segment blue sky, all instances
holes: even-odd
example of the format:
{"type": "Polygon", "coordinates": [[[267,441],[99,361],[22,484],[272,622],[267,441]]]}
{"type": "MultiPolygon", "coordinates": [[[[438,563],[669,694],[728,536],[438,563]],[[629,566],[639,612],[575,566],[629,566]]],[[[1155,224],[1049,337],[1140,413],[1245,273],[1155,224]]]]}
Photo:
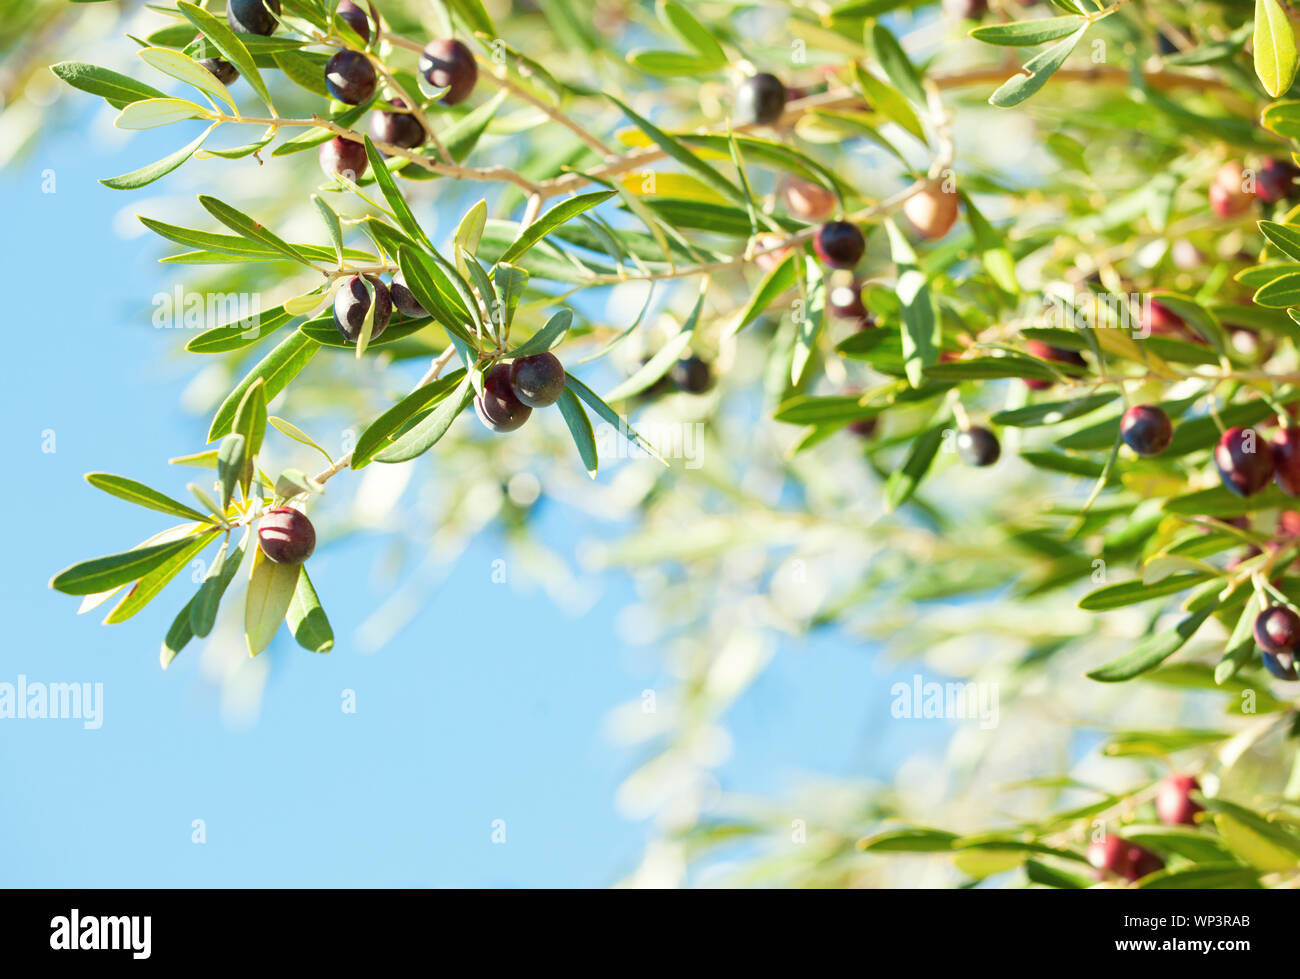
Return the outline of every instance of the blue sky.
{"type": "MultiPolygon", "coordinates": [[[[376,655],[362,655],[347,640],[377,599],[355,576],[374,557],[375,541],[323,542],[312,562],[313,577],[341,641],[326,657],[304,653],[282,634],[267,653],[271,667],[259,718],[241,729],[223,723],[214,687],[204,682],[193,647],[165,673],[158,668],[157,643],[186,594],[178,583],[130,623],[104,628],[96,615],[75,616],[77,601],[46,589],[51,573],[79,559],[123,549],[161,528],[154,515],[103,495],[82,482],[85,471],[117,471],[183,496],[183,482],[165,459],[201,446],[208,422],[177,407],[194,365],[167,356],[183,339],[149,327],[148,299],[161,279],[153,240],[118,240],[111,223],[130,195],[102,188],[96,178],[132,169],[160,145],[139,137],[112,151],[63,131],[0,177],[0,202],[9,228],[2,245],[10,292],[6,382],[0,389],[8,479],[0,483],[0,502],[10,517],[1,590],[6,637],[0,657],[0,682],[102,682],[103,726],[88,732],[75,720],[0,719],[0,773],[5,785],[0,837],[8,841],[0,886],[604,886],[633,869],[650,829],[615,812],[614,792],[642,755],[607,740],[608,711],[663,679],[653,657],[624,649],[615,630],[615,615],[633,595],[628,582],[612,576],[591,612],[574,619],[537,593],[511,595],[510,615],[492,614],[501,592],[483,575],[454,575],[400,636],[376,655]],[[494,819],[506,819],[507,844],[490,840],[494,819]],[[57,192],[41,193],[42,171],[55,170],[57,192]],[[207,843],[190,842],[194,819],[204,819],[207,843]],[[344,689],[357,691],[357,713],[340,708],[344,689]],[[41,451],[50,430],[56,451],[41,451]]],[[[917,739],[940,740],[944,722],[886,724],[880,691],[909,668],[882,665],[869,648],[827,632],[805,642],[784,642],[768,670],[725,718],[736,748],[719,775],[725,789],[776,794],[807,772],[885,777],[917,739]]],[[[561,548],[585,519],[553,503],[539,521],[542,539],[561,548]]],[[[485,568],[502,547],[485,538],[462,559],[485,568]]]]}

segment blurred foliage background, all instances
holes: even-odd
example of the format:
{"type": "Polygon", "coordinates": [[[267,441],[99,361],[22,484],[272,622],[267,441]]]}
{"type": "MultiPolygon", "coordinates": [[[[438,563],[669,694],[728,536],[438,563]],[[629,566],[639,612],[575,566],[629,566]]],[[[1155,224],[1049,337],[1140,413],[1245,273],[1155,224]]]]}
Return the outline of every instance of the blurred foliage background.
{"type": "MultiPolygon", "coordinates": [[[[708,394],[656,393],[624,405],[638,430],[700,433],[697,460],[613,463],[592,483],[560,427],[536,425],[493,439],[465,418],[420,462],[340,476],[355,483],[319,508],[322,540],[392,530],[386,563],[404,582],[366,622],[341,624],[366,649],[384,645],[484,527],[508,527],[512,562],[564,606],[581,611],[585,598],[566,559],[529,534],[539,491],[587,511],[607,529],[578,548],[583,572],[628,571],[638,590],[622,631],[663,659],[675,680],[649,713],[636,701],[612,709],[609,733],[644,753],[619,792],[623,812],[655,820],[658,838],[627,882],[634,885],[943,886],[979,880],[1014,886],[1026,883],[1024,851],[889,855],[858,843],[894,826],[918,825],[1082,852],[1098,816],[1152,824],[1150,785],[1171,769],[1196,772],[1205,791],[1296,825],[1294,705],[1255,667],[1220,685],[1212,673],[1235,621],[1211,622],[1166,665],[1125,684],[1098,683],[1083,676],[1180,618],[1172,605],[1128,605],[1099,614],[1076,607],[1100,583],[1126,581],[1188,527],[1161,507],[1168,497],[1217,485],[1205,452],[1170,463],[1127,459],[1103,471],[1107,452],[1059,453],[1052,440],[1098,422],[1096,414],[1049,427],[1000,426],[1002,461],[976,470],[942,450],[912,497],[898,501],[897,477],[919,432],[951,422],[951,398],[893,399],[868,439],[845,428],[854,414],[802,415],[795,409],[882,385],[882,362],[846,322],[827,321],[797,382],[788,368],[797,333],[787,295],[738,334],[726,329],[763,277],[751,262],[712,275],[692,349],[711,364],[718,382],[708,394]],[[786,798],[733,797],[713,774],[730,752],[727,710],[763,673],[778,642],[822,632],[915,667],[927,681],[966,681],[997,693],[997,724],[959,719],[944,750],[908,758],[893,784],[817,777],[786,798]]],[[[855,205],[887,200],[928,169],[950,141],[957,182],[1013,255],[1017,293],[1000,292],[968,219],[939,243],[913,242],[942,312],[944,347],[957,355],[975,345],[1024,348],[1022,329],[1046,326],[1043,295],[1092,281],[1115,293],[1182,292],[1217,310],[1248,306],[1250,290],[1232,279],[1262,248],[1252,222],[1210,214],[1205,192],[1222,161],[1288,151],[1286,141],[1255,124],[1265,103],[1244,44],[1252,3],[1131,3],[1098,23],[1057,78],[1017,109],[994,108],[987,97],[1029,55],[971,40],[959,4],[703,3],[690,5],[733,55],[725,68],[673,78],[638,69],[628,52],[679,46],[650,3],[486,0],[501,37],[560,81],[564,112],[623,152],[641,138],[601,93],[611,93],[673,132],[725,126],[738,78],[772,70],[814,106],[776,134],[843,180],[855,205]],[[877,11],[943,99],[942,130],[918,141],[876,104],[816,112],[818,97],[854,92],[853,64],[878,64],[868,39],[877,11]]],[[[0,1],[0,163],[27,153],[49,127],[77,119],[89,97],[62,86],[46,68],[71,57],[141,76],[131,42],[173,21],[143,4],[0,1]]],[[[322,240],[310,195],[323,185],[314,152],[278,158],[196,161],[122,203],[127,211],[203,227],[195,191],[235,202],[292,241],[322,240]]],[[[609,388],[661,348],[688,317],[699,295],[698,276],[591,287],[571,297],[579,323],[563,352],[568,367],[639,322],[636,332],[588,369],[609,388]]],[[[367,358],[316,358],[275,410],[332,445],[402,396],[435,342],[367,358]]],[[[594,161],[583,142],[525,102],[508,97],[469,161],[544,178],[594,161]]],[[[443,179],[402,184],[436,242],[483,196],[494,219],[518,219],[525,200],[515,188],[443,179]]],[[[1178,338],[1158,348],[1177,368],[1167,377],[1112,349],[1135,401],[1185,398],[1203,388],[1204,349],[1178,338]]],[[[1282,375],[1295,371],[1294,329],[1256,311],[1233,320],[1234,360],[1282,375]]],[[[296,296],[293,270],[270,263],[186,268],[190,289],[296,296]]],[[[249,354],[197,358],[177,346],[176,357],[196,361],[184,408],[208,415],[249,367],[249,354]]],[[[872,224],[864,264],[868,304],[897,341],[896,260],[883,229],[872,224]]],[[[1012,376],[961,385],[963,409],[981,423],[1051,399],[1012,376]]],[[[395,32],[416,39],[438,36],[450,12],[437,2],[383,0],[380,10],[395,32]]],[[[798,232],[774,168],[749,167],[756,198],[798,232]]],[[[276,105],[286,117],[322,112],[321,97],[275,78],[276,105]]],[[[983,23],[1071,15],[1070,8],[996,1],[983,23]]],[[[699,246],[738,256],[748,238],[709,227],[680,226],[699,246]]],[[[898,692],[862,689],[866,710],[887,715],[898,692]]],[[[280,446],[277,462],[309,468],[310,450],[280,446]]],[[[1210,865],[1252,861],[1219,849],[1210,865]]],[[[1276,863],[1254,867],[1295,883],[1276,863]]],[[[1255,516],[1270,532],[1277,508],[1255,516]]],[[[132,247],[167,249],[142,237],[132,247]]]]}

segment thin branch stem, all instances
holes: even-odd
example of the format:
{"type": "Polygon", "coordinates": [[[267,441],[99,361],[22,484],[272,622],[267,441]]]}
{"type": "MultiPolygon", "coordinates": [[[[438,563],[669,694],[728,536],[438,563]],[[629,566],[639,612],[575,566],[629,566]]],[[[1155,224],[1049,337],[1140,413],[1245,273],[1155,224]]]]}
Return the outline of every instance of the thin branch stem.
{"type": "Polygon", "coordinates": [[[532,224],[537,218],[540,211],[540,207],[543,199],[541,194],[535,192],[529,196],[522,221],[522,227],[526,228],[532,224]]]}
{"type": "Polygon", "coordinates": [[[552,120],[568,129],[588,147],[606,159],[616,156],[615,152],[607,145],[558,108],[550,105],[510,79],[504,70],[499,74],[490,69],[480,74],[492,83],[542,112],[552,120]]]}
{"type": "MultiPolygon", "coordinates": [[[[385,142],[371,140],[377,148],[389,155],[404,158],[421,167],[435,173],[453,178],[486,182],[508,182],[514,184],[527,193],[535,193],[538,185],[507,167],[494,167],[474,168],[442,164],[431,158],[409,149],[385,142]]],[[[322,128],[352,142],[364,143],[364,135],[320,116],[292,119],[238,116],[216,113],[209,115],[218,122],[263,125],[274,128],[295,127],[322,128]]]]}
{"type": "MultiPolygon", "coordinates": [[[[543,196],[549,197],[572,192],[591,183],[592,179],[619,175],[664,158],[664,152],[656,146],[638,148],[612,161],[583,173],[571,172],[539,183],[543,196]]],[[[780,119],[771,125],[775,128],[788,128],[809,112],[821,109],[850,109],[865,104],[862,95],[852,89],[840,89],[806,97],[789,103],[780,119]]],[[[1007,68],[991,67],[934,77],[930,82],[940,91],[972,87],[1006,81],[1007,68]]],[[[1106,84],[1129,84],[1133,76],[1125,69],[1095,66],[1090,68],[1061,69],[1053,74],[1053,82],[1079,81],[1106,84]]],[[[1163,91],[1184,88],[1207,90],[1226,87],[1219,79],[1161,71],[1145,74],[1144,81],[1153,88],[1163,91]]],[[[757,124],[731,126],[733,133],[744,133],[765,128],[757,124]]],[[[700,135],[716,135],[726,133],[723,128],[700,130],[700,135]]]]}
{"type": "MultiPolygon", "coordinates": [[[[599,179],[620,175],[665,158],[658,146],[639,147],[617,157],[609,147],[561,110],[548,104],[495,70],[496,66],[479,58],[489,69],[483,72],[489,81],[546,114],[552,120],[570,130],[586,145],[605,159],[604,163],[584,173],[570,172],[535,183],[517,174],[506,176],[505,168],[491,168],[468,173],[448,173],[469,179],[508,180],[528,192],[540,191],[543,200],[572,192],[599,179]]],[[[774,127],[780,129],[792,126],[807,113],[820,109],[849,109],[863,105],[863,96],[851,89],[839,89],[790,102],[774,127]]],[[[1162,70],[1143,74],[1144,83],[1157,90],[1192,89],[1202,91],[1225,88],[1225,83],[1217,78],[1162,70]]],[[[1062,68],[1053,74],[1053,83],[1079,82],[1129,85],[1133,78],[1127,69],[1097,65],[1085,68],[1062,68]]],[[[1005,81],[1008,71],[1005,67],[992,66],[934,77],[929,81],[939,91],[973,87],[1005,81]]],[[[424,50],[420,43],[385,31],[383,37],[395,47],[418,53],[424,50]]],[[[1097,19],[1112,13],[1131,0],[1118,1],[1091,17],[1097,19]]],[[[731,126],[732,132],[743,133],[766,128],[756,124],[731,126]]],[[[726,131],[722,128],[700,130],[701,134],[716,135],[726,131]]],[[[408,152],[402,156],[419,157],[408,152]]]]}
{"type": "MultiPolygon", "coordinates": [[[[612,149],[557,107],[550,105],[510,79],[504,72],[498,73],[499,66],[476,55],[476,60],[486,68],[481,73],[488,81],[544,113],[552,120],[568,129],[585,144],[603,157],[610,157],[615,155],[612,149]]],[[[420,43],[406,38],[386,33],[385,38],[396,47],[419,53],[425,49],[420,43]]]]}

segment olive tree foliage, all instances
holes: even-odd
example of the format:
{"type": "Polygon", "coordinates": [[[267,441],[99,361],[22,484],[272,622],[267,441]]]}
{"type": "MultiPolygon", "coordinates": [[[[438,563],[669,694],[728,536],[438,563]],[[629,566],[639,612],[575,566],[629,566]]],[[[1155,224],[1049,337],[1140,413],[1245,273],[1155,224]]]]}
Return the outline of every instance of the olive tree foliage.
{"type": "MultiPolygon", "coordinates": [[[[63,570],[51,583],[122,622],[161,593],[178,611],[161,649],[164,666],[227,615],[242,623],[253,655],[286,623],[299,645],[323,653],[335,637],[306,567],[262,562],[255,529],[266,509],[290,503],[316,519],[323,548],[345,531],[395,532],[412,581],[348,635],[382,642],[479,531],[505,526],[515,566],[567,601],[587,575],[631,574],[639,598],[626,615],[628,636],[662,654],[673,683],[613,712],[612,732],[649,751],[619,792],[625,812],[656,817],[659,836],[629,880],[847,885],[988,881],[1011,886],[1295,886],[1300,865],[1295,686],[1265,670],[1252,630],[1260,610],[1300,598],[1287,480],[1238,496],[1215,471],[1215,445],[1228,428],[1286,432],[1300,392],[1300,225],[1292,224],[1290,193],[1256,189],[1268,160],[1285,173],[1300,125],[1295,39],[1280,3],[1056,0],[1034,4],[849,0],[843,3],[375,2],[362,37],[329,0],[285,0],[271,35],[230,31],[219,2],[134,5],[96,46],[117,68],[60,60],[55,75],[107,104],[119,128],[173,132],[173,152],[103,182],[124,193],[199,185],[199,196],[140,218],[166,245],[162,261],[208,291],[266,297],[259,314],[184,336],[185,353],[215,393],[206,444],[177,448],[175,485],[154,489],[123,475],[90,474],[93,486],[171,517],[148,542],[63,570]],[[916,668],[917,683],[860,691],[872,736],[904,746],[929,715],[954,725],[944,751],[907,758],[890,783],[822,780],[768,801],[727,795],[715,773],[728,754],[726,711],[778,657],[823,630],[916,668]],[[549,350],[565,365],[565,393],[513,434],[487,432],[472,407],[494,365],[549,350]],[[335,290],[357,272],[404,279],[426,315],[397,314],[381,333],[368,312],[356,343],[339,336],[329,313],[335,290]],[[453,37],[468,45],[479,65],[474,94],[453,106],[419,69],[426,43],[453,37]],[[571,554],[552,551],[528,533],[537,486],[602,528],[571,554]],[[376,72],[375,93],[357,106],[331,100],[324,66],[339,49],[357,52],[376,72]],[[1159,405],[1174,427],[1168,447],[1140,456],[1125,443],[1120,414],[1134,404],[1159,405]],[[791,89],[775,117],[758,122],[735,113],[737,86],[765,71],[791,89]],[[429,137],[412,148],[370,138],[374,102],[397,98],[429,137]],[[855,224],[867,241],[856,271],[829,267],[818,226],[830,219],[855,224]],[[315,156],[334,137],[365,149],[363,173],[321,173],[315,156]],[[973,467],[961,441],[972,428],[996,432],[1002,457],[973,467]],[[417,499],[409,512],[350,505],[365,488],[395,500],[410,483],[417,499]],[[199,553],[213,572],[187,595],[163,587],[199,553]],[[1197,779],[1172,818],[1158,780],[1173,770],[1197,779]],[[713,386],[673,384],[685,356],[707,363],[713,386]],[[240,72],[228,87],[197,63],[214,56],[240,72]],[[1115,837],[1121,857],[1095,857],[1115,837]]],[[[4,51],[17,88],[31,75],[33,47],[49,62],[76,54],[56,39],[102,4],[10,4],[39,43],[4,51]]]]}

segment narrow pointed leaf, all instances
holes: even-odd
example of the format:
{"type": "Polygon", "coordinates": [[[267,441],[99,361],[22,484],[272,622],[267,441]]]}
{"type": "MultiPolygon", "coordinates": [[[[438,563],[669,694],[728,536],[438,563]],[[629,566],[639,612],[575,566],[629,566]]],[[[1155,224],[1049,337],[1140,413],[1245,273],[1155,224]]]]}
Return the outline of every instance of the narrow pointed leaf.
{"type": "Polygon", "coordinates": [[[733,335],[758,318],[774,300],[794,285],[796,280],[795,267],[796,255],[792,253],[787,255],[772,269],[766,274],[745,305],[726,327],[726,335],[733,335]]]}
{"type": "Polygon", "coordinates": [[[332,466],[333,463],[332,456],[303,430],[284,419],[270,414],[268,420],[270,424],[287,437],[319,451],[332,466]]]}
{"type": "Polygon", "coordinates": [[[686,6],[674,0],[662,0],[657,9],[661,20],[668,26],[704,60],[724,65],[727,60],[726,54],[712,31],[694,16],[686,6]]]}
{"type": "Polygon", "coordinates": [[[208,111],[198,104],[184,99],[165,98],[141,100],[127,105],[119,114],[114,122],[116,128],[124,130],[145,130],[158,128],[188,119],[211,118],[208,111]]]}
{"type": "Polygon", "coordinates": [[[878,112],[923,142],[925,141],[924,129],[916,112],[906,98],[887,84],[869,73],[860,66],[855,64],[854,69],[854,77],[868,104],[878,112]]]}
{"type": "Polygon", "coordinates": [[[68,61],[52,65],[50,70],[58,77],[70,85],[83,91],[102,97],[115,108],[120,109],[133,102],[143,99],[166,98],[166,93],[154,87],[113,70],[86,63],[68,61]]]}
{"type": "Polygon", "coordinates": [[[572,310],[562,309],[553,314],[544,326],[526,341],[510,352],[508,356],[513,359],[530,356],[549,351],[560,344],[571,327],[572,321],[572,310]]]}
{"type": "Polygon", "coordinates": [[[523,295],[530,277],[527,271],[511,264],[498,262],[492,271],[495,288],[500,304],[499,314],[507,330],[512,324],[515,312],[523,295]]]}
{"type": "Polygon", "coordinates": [[[1274,98],[1278,98],[1290,88],[1295,79],[1297,68],[1297,51],[1295,37],[1287,15],[1277,0],[1256,0],[1254,21],[1253,54],[1255,71],[1266,91],[1274,98]]]}
{"type": "Polygon", "coordinates": [[[597,191],[589,193],[577,195],[564,201],[552,208],[526,228],[498,259],[499,262],[514,262],[531,247],[553,230],[565,222],[615,195],[616,191],[597,191]]]}
{"type": "Polygon", "coordinates": [[[265,384],[265,394],[268,404],[302,370],[320,348],[320,344],[303,334],[295,332],[284,340],[251,370],[217,410],[208,434],[208,441],[214,441],[231,432],[235,415],[246,391],[260,378],[265,384]]]}
{"type": "Polygon", "coordinates": [[[219,531],[215,529],[186,538],[187,546],[170,556],[168,560],[142,577],[103,620],[103,624],[116,624],[127,620],[141,610],[215,538],[219,531]]]}
{"type": "Polygon", "coordinates": [[[989,104],[1000,107],[1015,106],[1029,98],[1045,85],[1055,71],[1065,62],[1085,33],[1089,25],[1085,24],[1069,36],[1046,51],[1027,62],[1022,69],[1024,73],[1014,76],[995,91],[989,98],[989,104]]]}
{"type": "Polygon", "coordinates": [[[395,434],[406,424],[421,414],[430,410],[460,387],[465,377],[465,370],[460,368],[450,374],[412,392],[369,424],[358,438],[352,454],[350,465],[353,470],[363,468],[381,451],[392,444],[395,434]]]}
{"type": "Polygon", "coordinates": [[[194,598],[177,614],[166,634],[160,649],[160,664],[163,669],[167,668],[171,662],[183,649],[194,636],[190,624],[191,611],[194,598]]]}
{"type": "Polygon", "coordinates": [[[375,147],[369,136],[365,136],[364,143],[370,169],[383,196],[399,225],[411,238],[432,250],[432,244],[419,224],[397,185],[382,155],[375,147]]]}
{"type": "Polygon", "coordinates": [[[744,194],[716,170],[687,149],[681,142],[659,129],[615,97],[607,94],[607,98],[612,102],[667,155],[692,172],[724,196],[738,204],[744,204],[744,194]]]}
{"type": "Polygon", "coordinates": [[[244,435],[233,433],[224,437],[218,449],[217,460],[217,472],[220,489],[220,505],[223,511],[229,504],[232,498],[234,489],[239,482],[247,460],[246,441],[244,435]]]}
{"type": "Polygon", "coordinates": [[[254,60],[247,47],[222,19],[185,0],[178,0],[177,6],[180,12],[221,52],[222,56],[234,66],[267,106],[271,107],[271,99],[266,85],[254,60]]]}
{"type": "Polygon", "coordinates": [[[256,656],[269,645],[285,616],[292,600],[302,565],[280,564],[269,561],[259,547],[255,548],[253,565],[246,597],[245,614],[245,636],[250,655],[256,656]]]}
{"type": "Polygon", "coordinates": [[[1122,682],[1153,669],[1183,646],[1195,633],[1216,608],[1217,604],[1212,604],[1186,617],[1176,626],[1144,639],[1131,650],[1102,667],[1087,673],[1088,678],[1101,682],[1122,682]]]}
{"type": "Polygon", "coordinates": [[[321,216],[335,250],[338,263],[342,265],[344,258],[344,250],[341,226],[338,216],[332,208],[318,195],[312,194],[312,200],[321,216]]]}
{"type": "Polygon", "coordinates": [[[906,375],[913,388],[920,388],[925,381],[925,371],[937,363],[941,338],[933,296],[925,276],[916,263],[916,257],[906,239],[893,221],[886,221],[885,226],[890,240],[892,256],[899,270],[896,291],[900,304],[903,325],[902,346],[906,375]]]}
{"type": "Polygon", "coordinates": [[[571,390],[567,386],[562,392],[557,405],[572,436],[584,466],[591,477],[595,479],[598,469],[598,457],[592,425],[586,411],[571,390]]]}
{"type": "Polygon", "coordinates": [[[910,499],[929,470],[943,440],[944,423],[925,430],[915,438],[906,460],[900,469],[890,474],[885,484],[885,497],[888,508],[893,511],[910,499]]]}
{"type": "Polygon", "coordinates": [[[193,635],[205,638],[213,627],[222,597],[242,564],[251,532],[251,528],[246,527],[242,541],[233,552],[228,550],[229,542],[224,543],[190,605],[190,629],[193,635]]]}
{"type": "Polygon", "coordinates": [[[667,373],[680,358],[691,343],[702,312],[706,291],[702,286],[694,308],[680,331],[666,342],[645,364],[604,396],[605,402],[615,402],[638,394],[648,389],[667,373]]]}
{"type": "Polygon", "coordinates": [[[415,458],[427,451],[443,437],[455,419],[469,405],[474,393],[472,372],[461,378],[454,391],[440,398],[432,412],[412,428],[393,441],[391,445],[373,454],[372,459],[384,463],[397,463],[415,458]]]}
{"type": "Polygon", "coordinates": [[[85,479],[93,486],[111,495],[146,508],[187,519],[203,522],[209,520],[208,516],[172,498],[137,481],[125,477],[107,473],[94,472],[86,474],[85,479]]]}
{"type": "Polygon", "coordinates": [[[893,34],[878,21],[872,28],[871,37],[873,49],[882,68],[895,87],[909,100],[915,105],[922,106],[926,105],[926,98],[917,71],[893,34]]]}
{"type": "Polygon", "coordinates": [[[232,431],[245,437],[245,451],[250,460],[260,452],[267,424],[266,397],[266,387],[263,378],[258,378],[247,389],[237,409],[232,431]]]}
{"type": "Polygon", "coordinates": [[[309,266],[312,262],[297,249],[246,214],[215,198],[207,195],[200,195],[199,200],[200,204],[221,222],[239,234],[251,240],[260,242],[272,248],[291,260],[309,266]]]}
{"type": "Polygon", "coordinates": [[[565,385],[601,418],[616,429],[632,444],[667,467],[667,461],[652,445],[633,430],[627,420],[607,404],[577,378],[569,375],[565,385]]]}
{"type": "Polygon", "coordinates": [[[326,653],[334,646],[334,634],[304,567],[300,572],[285,618],[286,622],[299,645],[311,652],[326,653]]]}
{"type": "Polygon", "coordinates": [[[183,538],[78,563],[51,578],[50,587],[67,594],[80,596],[99,593],[137,580],[163,564],[170,558],[190,545],[192,538],[183,538]]]}
{"type": "Polygon", "coordinates": [[[217,98],[234,112],[236,107],[228,88],[209,71],[196,61],[183,52],[163,47],[148,47],[136,52],[138,56],[148,64],[156,69],[217,98]]]}
{"type": "Polygon", "coordinates": [[[138,169],[116,177],[100,180],[102,184],[112,189],[127,190],[143,187],[159,179],[177,168],[187,161],[204,142],[213,127],[209,127],[189,144],[161,159],[138,169]]]}
{"type": "Polygon", "coordinates": [[[1013,23],[984,25],[970,30],[970,36],[985,43],[1010,46],[1032,46],[1063,38],[1075,32],[1080,27],[1080,18],[1073,16],[1061,16],[1013,23]]]}

